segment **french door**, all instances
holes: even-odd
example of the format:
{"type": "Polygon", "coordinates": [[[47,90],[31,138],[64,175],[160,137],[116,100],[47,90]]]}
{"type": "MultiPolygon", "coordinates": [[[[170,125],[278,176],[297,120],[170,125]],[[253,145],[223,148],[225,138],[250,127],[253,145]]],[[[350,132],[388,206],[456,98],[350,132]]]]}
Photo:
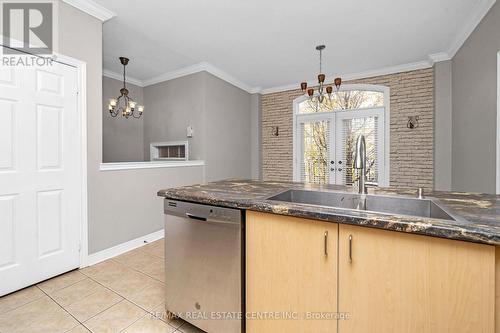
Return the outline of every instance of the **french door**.
{"type": "Polygon", "coordinates": [[[356,141],[359,135],[363,134],[366,140],[367,170],[366,174],[368,181],[381,186],[388,186],[388,180],[385,174],[386,155],[385,142],[385,131],[384,108],[373,108],[342,111],[325,112],[310,114],[301,114],[296,116],[294,134],[294,180],[309,183],[351,185],[357,180],[357,172],[353,167],[356,141]]]}
{"type": "Polygon", "coordinates": [[[34,67],[0,67],[0,282],[0,296],[78,267],[80,263],[79,251],[82,204],[82,140],[77,103],[77,69],[53,61],[52,66],[34,67]]]}

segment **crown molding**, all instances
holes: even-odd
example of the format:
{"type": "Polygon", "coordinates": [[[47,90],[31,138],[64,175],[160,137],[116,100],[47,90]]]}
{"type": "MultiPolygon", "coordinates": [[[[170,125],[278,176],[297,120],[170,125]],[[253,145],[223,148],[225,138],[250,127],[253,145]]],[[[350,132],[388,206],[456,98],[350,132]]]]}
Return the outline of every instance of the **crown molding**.
{"type": "Polygon", "coordinates": [[[259,87],[252,87],[241,81],[224,71],[208,63],[205,63],[205,71],[231,84],[249,93],[253,94],[257,90],[261,91],[259,87]]]}
{"type": "Polygon", "coordinates": [[[209,73],[239,88],[250,93],[255,93],[256,91],[260,91],[260,88],[255,88],[250,86],[217,67],[207,62],[200,62],[200,63],[169,72],[160,75],[143,81],[144,86],[147,86],[167,81],[189,75],[204,71],[209,73]]]}
{"type": "MultiPolygon", "coordinates": [[[[206,62],[200,62],[200,63],[163,74],[149,79],[143,80],[127,77],[127,82],[142,87],[144,87],[171,80],[200,72],[205,71],[243,90],[251,94],[266,94],[290,90],[298,89],[297,83],[264,89],[260,87],[252,87],[235,78],[226,72],[206,62]]],[[[433,57],[429,56],[429,60],[382,68],[376,70],[372,70],[355,73],[340,75],[345,81],[367,78],[404,72],[428,68],[432,67],[434,63],[433,59],[438,59],[438,56],[433,57]]],[[[119,80],[123,79],[121,74],[107,70],[103,70],[103,76],[119,80]]],[[[308,85],[313,86],[318,83],[315,81],[308,81],[308,85]]],[[[444,55],[439,54],[442,60],[444,55]]]]}
{"type": "MultiPolygon", "coordinates": [[[[123,74],[121,74],[108,70],[104,69],[102,73],[103,76],[113,79],[121,81],[123,80],[123,74]]],[[[144,87],[144,82],[141,80],[132,77],[126,76],[126,82],[140,87],[144,87]]]]}
{"type": "MultiPolygon", "coordinates": [[[[423,69],[429,68],[433,66],[433,61],[420,61],[401,65],[387,67],[379,69],[347,74],[339,75],[344,81],[348,81],[392,74],[423,69]]],[[[260,93],[266,94],[299,89],[299,83],[294,84],[286,85],[269,88],[261,90],[260,93]]],[[[317,81],[307,81],[308,86],[317,86],[317,81]]]]}
{"type": "Polygon", "coordinates": [[[116,16],[116,14],[99,4],[92,0],[61,0],[64,2],[104,22],[116,16]]]}
{"type": "MultiPolygon", "coordinates": [[[[252,87],[235,78],[231,75],[207,62],[200,62],[200,63],[162,74],[145,80],[141,80],[127,76],[126,79],[129,83],[142,87],[148,86],[179,78],[204,71],[209,73],[251,94],[258,93],[261,91],[261,87],[252,87]]],[[[103,69],[103,76],[118,80],[123,80],[123,75],[106,69],[103,69]]]]}
{"type": "Polygon", "coordinates": [[[453,58],[458,51],[463,45],[482,20],[496,2],[496,0],[484,0],[479,2],[475,9],[470,16],[469,20],[463,25],[462,24],[462,29],[459,33],[455,38],[448,49],[447,53],[450,57],[450,59],[453,58]]]}
{"type": "Polygon", "coordinates": [[[438,52],[440,53],[430,54],[429,56],[429,60],[433,63],[449,60],[453,58],[446,52],[438,52]]]}
{"type": "Polygon", "coordinates": [[[247,91],[251,94],[261,94],[263,90],[262,87],[258,86],[260,87],[255,87],[253,88],[249,91],[247,91]]]}
{"type": "Polygon", "coordinates": [[[144,86],[148,86],[167,81],[182,77],[200,72],[204,70],[205,67],[204,62],[189,66],[172,71],[147,79],[143,81],[144,86]]]}
{"type": "Polygon", "coordinates": [[[430,61],[417,61],[419,62],[414,62],[400,65],[384,67],[379,69],[363,71],[362,72],[340,75],[344,79],[342,80],[348,81],[367,78],[373,77],[393,74],[411,71],[429,68],[433,66],[433,63],[430,61]]]}

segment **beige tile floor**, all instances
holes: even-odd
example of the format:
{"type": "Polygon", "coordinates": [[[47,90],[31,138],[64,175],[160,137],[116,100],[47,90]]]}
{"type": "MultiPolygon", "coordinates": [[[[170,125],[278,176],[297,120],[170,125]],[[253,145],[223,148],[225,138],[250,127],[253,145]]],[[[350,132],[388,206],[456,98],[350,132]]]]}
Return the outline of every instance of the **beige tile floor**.
{"type": "Polygon", "coordinates": [[[90,332],[99,333],[117,332],[132,333],[170,333],[174,332],[193,333],[204,332],[179,319],[168,318],[164,309],[164,240],[162,239],[98,264],[79,270],[72,271],[41,283],[0,298],[0,333],[34,332],[47,333],[86,333],[90,332]]]}

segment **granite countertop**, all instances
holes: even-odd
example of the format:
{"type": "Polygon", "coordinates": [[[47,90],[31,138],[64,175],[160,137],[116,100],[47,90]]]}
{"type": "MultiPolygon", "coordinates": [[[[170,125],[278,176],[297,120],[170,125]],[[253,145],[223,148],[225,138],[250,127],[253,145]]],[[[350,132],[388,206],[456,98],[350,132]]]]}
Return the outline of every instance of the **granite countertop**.
{"type": "MultiPolygon", "coordinates": [[[[425,193],[427,199],[431,199],[453,216],[457,221],[400,215],[393,215],[364,211],[266,200],[271,196],[290,189],[354,192],[353,188],[344,186],[307,184],[286,182],[239,180],[225,180],[202,185],[198,185],[160,190],[157,195],[170,199],[206,204],[292,216],[309,218],[318,220],[365,226],[402,232],[496,245],[500,245],[500,195],[452,192],[431,192],[425,193]]],[[[416,189],[371,188],[369,194],[378,194],[392,196],[416,197],[416,189]]]]}

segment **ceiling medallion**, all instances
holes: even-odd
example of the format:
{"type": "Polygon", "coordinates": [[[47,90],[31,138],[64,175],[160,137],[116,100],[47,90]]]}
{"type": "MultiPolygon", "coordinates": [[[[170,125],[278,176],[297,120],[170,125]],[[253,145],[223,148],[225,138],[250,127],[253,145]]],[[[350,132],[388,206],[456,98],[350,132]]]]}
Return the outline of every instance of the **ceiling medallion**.
{"type": "MultiPolygon", "coordinates": [[[[327,46],[323,45],[316,46],[316,50],[319,51],[319,67],[318,82],[317,93],[314,88],[307,88],[307,82],[302,82],[300,85],[302,92],[307,94],[309,97],[309,103],[315,105],[315,108],[317,112],[321,104],[323,104],[326,96],[331,104],[331,98],[334,88],[330,85],[325,86],[325,82],[326,76],[322,72],[322,52],[327,46]]],[[[335,78],[333,83],[335,88],[335,92],[339,91],[343,80],[339,77],[335,78]]]]}
{"type": "Polygon", "coordinates": [[[119,57],[120,62],[123,66],[123,88],[120,89],[120,96],[115,99],[109,99],[108,109],[112,117],[116,117],[120,114],[127,119],[132,116],[132,117],[137,119],[141,117],[144,111],[144,106],[138,104],[129,96],[129,92],[126,88],[126,83],[125,68],[129,61],[129,59],[125,57],[119,57]]]}

